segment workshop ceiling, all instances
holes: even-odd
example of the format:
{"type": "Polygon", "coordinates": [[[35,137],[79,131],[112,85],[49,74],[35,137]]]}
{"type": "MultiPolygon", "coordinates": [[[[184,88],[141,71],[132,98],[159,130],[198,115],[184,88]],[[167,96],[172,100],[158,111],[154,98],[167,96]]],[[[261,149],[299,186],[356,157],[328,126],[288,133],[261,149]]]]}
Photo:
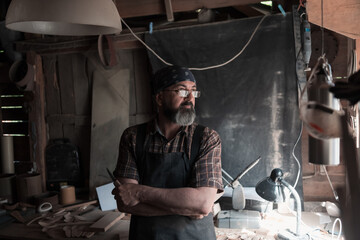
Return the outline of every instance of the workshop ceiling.
{"type": "Polygon", "coordinates": [[[256,4],[262,2],[259,0],[199,0],[197,1],[189,0],[139,0],[135,1],[121,0],[115,0],[114,2],[117,7],[120,14],[122,18],[137,17],[143,16],[160,15],[165,14],[170,11],[174,13],[183,12],[188,12],[195,11],[199,9],[214,9],[218,8],[231,7],[246,6],[252,4],[256,4]]]}

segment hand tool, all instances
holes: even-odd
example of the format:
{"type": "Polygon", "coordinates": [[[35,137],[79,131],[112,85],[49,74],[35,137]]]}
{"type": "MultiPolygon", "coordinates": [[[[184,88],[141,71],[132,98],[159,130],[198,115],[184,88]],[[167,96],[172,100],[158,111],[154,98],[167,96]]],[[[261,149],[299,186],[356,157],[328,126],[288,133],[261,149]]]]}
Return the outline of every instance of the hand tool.
{"type": "Polygon", "coordinates": [[[260,161],[261,157],[258,157],[257,159],[246,167],[244,171],[242,171],[234,180],[223,168],[222,171],[230,180],[231,178],[231,182],[227,181],[223,176],[223,179],[228,183],[227,186],[231,186],[233,188],[232,199],[232,205],[233,209],[237,210],[241,210],[244,209],[246,201],[245,202],[245,197],[243,188],[239,181],[239,180],[260,161]]]}
{"type": "Polygon", "coordinates": [[[108,168],[106,168],[107,171],[110,177],[114,183],[115,186],[120,186],[121,184],[114,176],[108,168]]]}

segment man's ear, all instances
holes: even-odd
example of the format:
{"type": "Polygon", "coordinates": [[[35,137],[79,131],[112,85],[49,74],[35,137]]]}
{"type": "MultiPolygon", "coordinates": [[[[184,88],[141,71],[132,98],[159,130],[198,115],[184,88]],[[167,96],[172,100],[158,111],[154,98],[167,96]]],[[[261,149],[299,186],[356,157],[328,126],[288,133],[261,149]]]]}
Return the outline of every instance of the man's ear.
{"type": "Polygon", "coordinates": [[[162,92],[158,93],[155,95],[155,101],[157,105],[158,106],[162,106],[163,96],[162,92]]]}

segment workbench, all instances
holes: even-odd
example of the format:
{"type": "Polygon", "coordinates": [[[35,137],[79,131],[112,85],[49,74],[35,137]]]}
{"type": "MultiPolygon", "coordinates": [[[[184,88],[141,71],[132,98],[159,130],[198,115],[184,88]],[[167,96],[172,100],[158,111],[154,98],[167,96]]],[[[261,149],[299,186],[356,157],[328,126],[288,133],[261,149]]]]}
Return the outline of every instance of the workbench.
{"type": "MultiPolygon", "coordinates": [[[[215,227],[215,231],[217,236],[217,240],[258,239],[276,239],[275,237],[278,232],[288,228],[295,226],[295,217],[291,214],[280,214],[275,211],[267,215],[262,221],[262,227],[259,229],[239,229],[219,228],[215,227]]],[[[52,239],[48,234],[42,231],[42,227],[38,224],[31,224],[29,227],[22,223],[18,223],[14,222],[0,228],[0,239],[10,239],[33,240],[52,239]]],[[[125,216],[124,218],[118,221],[110,228],[105,232],[97,232],[90,238],[96,240],[105,240],[107,239],[128,240],[128,231],[130,223],[129,216],[125,216]]],[[[318,219],[314,218],[312,213],[303,213],[305,223],[301,224],[302,232],[311,234],[314,239],[330,240],[332,238],[330,234],[324,230],[324,226],[318,223],[318,219]],[[306,222],[307,226],[304,225],[306,222]]],[[[106,213],[98,209],[90,212],[87,217],[98,219],[106,213]]],[[[61,238],[71,240],[80,238],[61,238]]]]}
{"type": "MultiPolygon", "coordinates": [[[[43,228],[39,224],[35,222],[28,226],[26,224],[17,222],[16,221],[11,223],[3,225],[0,229],[0,239],[12,239],[33,240],[50,239],[54,239],[47,233],[42,231],[43,228]]],[[[128,240],[128,231],[130,223],[130,217],[125,217],[119,220],[113,225],[105,232],[97,232],[89,239],[100,240],[112,239],[121,240],[128,240]]],[[[122,213],[110,211],[104,212],[97,208],[85,215],[87,219],[93,219],[94,222],[109,213],[114,213],[119,215],[122,213]]],[[[65,237],[63,229],[58,229],[58,236],[64,235],[61,239],[67,239],[71,240],[80,238],[65,237]]],[[[83,239],[87,239],[86,237],[82,237],[83,239]]]]}

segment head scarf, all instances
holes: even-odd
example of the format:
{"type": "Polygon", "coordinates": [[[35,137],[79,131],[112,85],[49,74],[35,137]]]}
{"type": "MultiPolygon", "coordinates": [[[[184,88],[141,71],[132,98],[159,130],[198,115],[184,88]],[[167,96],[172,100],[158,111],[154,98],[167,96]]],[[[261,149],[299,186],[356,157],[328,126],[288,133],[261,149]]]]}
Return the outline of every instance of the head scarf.
{"type": "Polygon", "coordinates": [[[189,69],[185,67],[175,66],[168,66],[157,71],[154,76],[152,83],[152,87],[153,93],[154,95],[174,84],[184,81],[190,81],[196,83],[195,77],[194,76],[189,69]]]}

